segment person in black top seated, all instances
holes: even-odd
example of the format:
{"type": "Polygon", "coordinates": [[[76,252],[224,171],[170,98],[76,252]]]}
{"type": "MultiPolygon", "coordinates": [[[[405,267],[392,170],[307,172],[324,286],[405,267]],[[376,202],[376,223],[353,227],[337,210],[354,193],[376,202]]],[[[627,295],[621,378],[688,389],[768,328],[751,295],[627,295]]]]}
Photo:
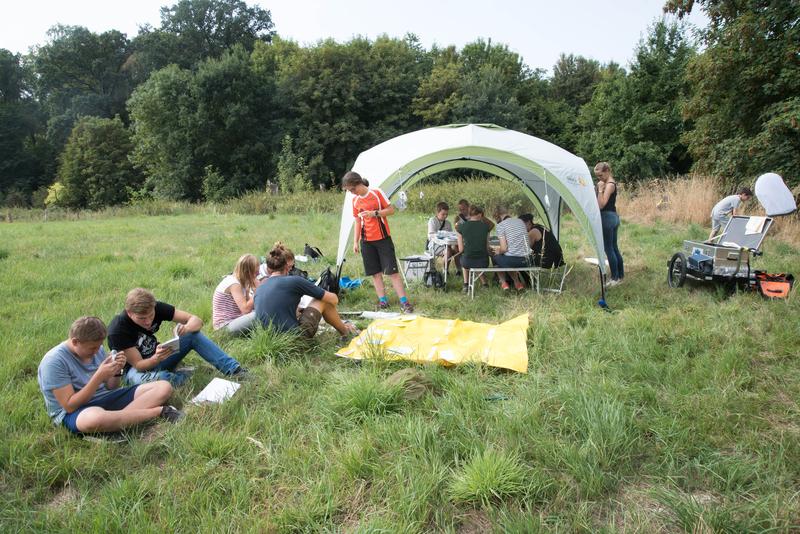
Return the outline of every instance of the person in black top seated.
{"type": "Polygon", "coordinates": [[[123,311],[112,320],[108,328],[108,344],[110,348],[124,354],[126,361],[125,379],[130,386],[158,380],[167,380],[174,386],[181,386],[189,377],[189,373],[176,369],[188,352],[192,350],[226,376],[232,376],[242,379],[249,378],[247,370],[202,333],[203,321],[197,316],[156,299],[152,292],[142,288],[134,288],[127,294],[123,311]],[[169,346],[158,342],[156,334],[163,322],[176,322],[176,334],[179,338],[179,348],[175,350],[169,346]]]}
{"type": "Polygon", "coordinates": [[[313,338],[317,331],[322,317],[345,338],[359,333],[353,324],[342,322],[337,310],[338,298],[336,294],[322,289],[302,276],[288,276],[290,265],[289,258],[295,257],[290,250],[282,246],[276,246],[267,255],[267,264],[271,274],[257,289],[254,298],[254,306],[257,318],[266,327],[270,326],[280,332],[295,331],[308,338],[313,338]],[[313,297],[301,312],[298,307],[303,296],[313,297]]]}
{"type": "Polygon", "coordinates": [[[564,263],[562,250],[558,241],[549,229],[539,224],[533,223],[533,215],[529,213],[525,213],[518,217],[525,223],[527,229],[532,251],[532,262],[535,266],[549,269],[562,266],[564,263]]]}

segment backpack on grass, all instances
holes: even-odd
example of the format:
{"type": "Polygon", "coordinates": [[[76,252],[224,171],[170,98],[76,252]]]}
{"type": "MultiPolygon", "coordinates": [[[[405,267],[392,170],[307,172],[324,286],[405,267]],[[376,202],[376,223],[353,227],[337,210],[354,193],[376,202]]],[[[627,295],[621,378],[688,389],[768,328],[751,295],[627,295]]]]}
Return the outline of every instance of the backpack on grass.
{"type": "Polygon", "coordinates": [[[340,284],[341,272],[343,263],[338,266],[335,275],[330,267],[326,267],[322,272],[318,278],[317,285],[324,290],[338,295],[341,289],[340,284]]]}
{"type": "Polygon", "coordinates": [[[318,260],[324,256],[320,249],[314,246],[311,246],[307,243],[305,243],[303,255],[307,256],[310,260],[318,260]]]}

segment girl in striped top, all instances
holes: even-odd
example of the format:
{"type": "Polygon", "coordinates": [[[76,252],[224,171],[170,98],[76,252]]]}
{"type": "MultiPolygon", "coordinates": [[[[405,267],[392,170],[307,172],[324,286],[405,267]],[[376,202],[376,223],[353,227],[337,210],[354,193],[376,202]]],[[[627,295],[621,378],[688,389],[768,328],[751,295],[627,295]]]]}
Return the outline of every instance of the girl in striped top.
{"type": "MultiPolygon", "coordinates": [[[[526,225],[522,220],[509,217],[507,209],[503,206],[498,206],[493,213],[497,224],[495,228],[500,242],[499,246],[495,248],[494,262],[498,267],[509,268],[529,266],[530,247],[526,225]]],[[[519,272],[513,271],[509,273],[516,290],[523,290],[525,286],[520,279],[519,272]]],[[[509,286],[505,272],[497,272],[503,290],[508,290],[509,286]]]]}
{"type": "Polygon", "coordinates": [[[253,310],[253,295],[257,284],[257,277],[259,269],[258,259],[253,254],[245,254],[239,258],[234,268],[233,274],[226,275],[215,289],[212,299],[212,317],[214,330],[223,329],[234,335],[244,334],[255,325],[255,314],[253,310]]]}

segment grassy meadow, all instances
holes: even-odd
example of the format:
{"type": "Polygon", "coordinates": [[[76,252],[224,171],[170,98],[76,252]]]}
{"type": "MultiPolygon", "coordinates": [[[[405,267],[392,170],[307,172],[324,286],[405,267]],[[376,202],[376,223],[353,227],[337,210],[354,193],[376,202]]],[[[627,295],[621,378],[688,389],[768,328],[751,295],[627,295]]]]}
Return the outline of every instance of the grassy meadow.
{"type": "MultiPolygon", "coordinates": [[[[687,238],[704,238],[709,230],[699,224],[622,222],[621,247],[626,263],[626,282],[608,293],[612,314],[599,309],[596,270],[581,259],[594,254],[572,218],[565,216],[562,245],[573,268],[563,295],[505,295],[497,288],[477,290],[474,302],[464,298],[454,278],[447,293],[411,286],[411,297],[421,315],[498,323],[528,311],[529,373],[524,375],[471,365],[455,368],[418,366],[434,385],[434,391],[413,402],[384,378],[409,364],[381,361],[356,363],[333,356],[339,342],[332,332],[322,332],[311,346],[261,330],[251,339],[235,339],[210,331],[211,293],[244,251],[261,255],[279,238],[299,253],[306,241],[335,257],[339,220],[337,213],[245,215],[200,209],[180,216],[127,216],[44,222],[26,221],[0,224],[0,507],[0,531],[163,532],[616,532],[693,531],[697,532],[790,531],[800,529],[800,391],[798,298],[772,303],[755,294],[729,294],[710,285],[670,290],[665,282],[667,260],[687,238]],[[152,289],[158,298],[203,317],[207,333],[256,375],[222,406],[188,407],[186,419],[177,425],[159,423],[131,431],[123,445],[78,440],[50,424],[36,380],[37,366],[44,352],[64,339],[71,322],[80,315],[98,315],[107,322],[121,310],[126,290],[138,286],[152,289]]],[[[421,252],[427,215],[405,212],[390,219],[399,254],[421,252]]],[[[789,242],[768,237],[757,266],[773,272],[791,271],[800,265],[800,249],[789,242]]],[[[216,373],[194,354],[185,361],[199,368],[187,385],[175,391],[174,404],[186,404],[216,373]]],[[[374,293],[369,283],[342,300],[343,310],[373,309],[374,293]]],[[[350,253],[343,275],[361,276],[360,260],[350,253]]],[[[316,276],[323,266],[311,265],[308,272],[316,276]]]]}

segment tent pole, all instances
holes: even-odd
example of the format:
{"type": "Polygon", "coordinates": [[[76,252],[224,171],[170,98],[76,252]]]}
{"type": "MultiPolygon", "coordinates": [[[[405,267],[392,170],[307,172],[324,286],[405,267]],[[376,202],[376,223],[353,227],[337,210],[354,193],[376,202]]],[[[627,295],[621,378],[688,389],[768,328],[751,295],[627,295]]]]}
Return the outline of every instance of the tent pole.
{"type": "Polygon", "coordinates": [[[606,292],[604,276],[600,265],[598,261],[598,271],[601,289],[601,298],[598,302],[599,306],[606,311],[611,311],[606,302],[606,292]]]}

